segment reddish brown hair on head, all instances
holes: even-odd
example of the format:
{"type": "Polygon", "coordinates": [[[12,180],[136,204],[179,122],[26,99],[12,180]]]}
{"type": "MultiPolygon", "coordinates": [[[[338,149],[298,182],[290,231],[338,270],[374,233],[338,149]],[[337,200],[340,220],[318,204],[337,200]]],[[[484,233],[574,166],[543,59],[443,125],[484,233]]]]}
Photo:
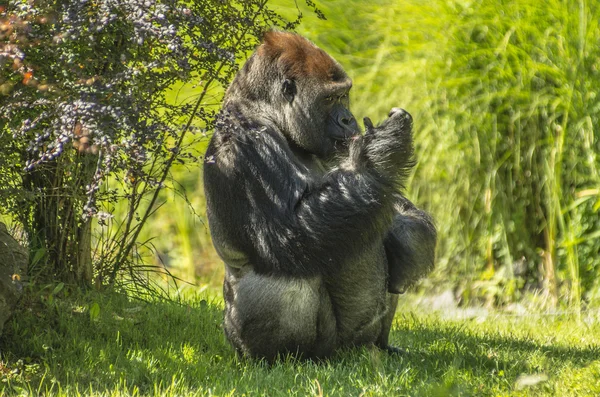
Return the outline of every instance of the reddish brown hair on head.
{"type": "Polygon", "coordinates": [[[262,43],[258,49],[258,56],[267,57],[273,61],[277,60],[287,77],[294,79],[304,77],[314,77],[320,80],[327,81],[335,81],[345,79],[346,75],[338,64],[324,51],[306,39],[299,35],[292,33],[276,31],[269,31],[264,35],[262,43]]]}

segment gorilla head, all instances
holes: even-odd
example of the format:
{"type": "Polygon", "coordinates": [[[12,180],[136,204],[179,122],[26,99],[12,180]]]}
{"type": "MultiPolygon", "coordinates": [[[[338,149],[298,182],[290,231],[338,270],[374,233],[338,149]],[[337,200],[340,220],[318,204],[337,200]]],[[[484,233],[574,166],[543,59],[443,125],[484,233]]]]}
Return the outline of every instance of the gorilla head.
{"type": "Polygon", "coordinates": [[[257,117],[271,122],[285,135],[288,141],[300,149],[324,159],[328,158],[352,136],[361,133],[358,125],[349,109],[349,91],[353,83],[339,64],[324,51],[302,37],[291,33],[271,31],[265,34],[263,41],[253,56],[249,59],[228,90],[227,97],[237,100],[246,99],[257,117]]]}

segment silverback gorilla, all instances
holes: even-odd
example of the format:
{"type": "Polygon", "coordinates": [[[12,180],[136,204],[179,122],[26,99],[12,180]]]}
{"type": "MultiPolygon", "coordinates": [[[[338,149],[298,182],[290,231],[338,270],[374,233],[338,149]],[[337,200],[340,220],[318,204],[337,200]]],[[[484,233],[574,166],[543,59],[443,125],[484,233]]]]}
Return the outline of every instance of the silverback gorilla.
{"type": "Polygon", "coordinates": [[[326,357],[342,346],[373,345],[394,351],[387,342],[399,294],[433,267],[436,232],[430,217],[401,195],[402,183],[413,164],[412,117],[402,109],[393,108],[386,120],[376,127],[365,117],[366,130],[363,136],[349,108],[349,92],[352,83],[340,65],[326,53],[304,38],[292,33],[271,31],[266,33],[261,44],[239,72],[226,92],[223,107],[216,120],[215,130],[205,155],[204,179],[209,224],[214,246],[227,267],[224,283],[225,314],[224,327],[226,336],[240,354],[271,361],[281,354],[291,353],[306,358],[326,357]]]}

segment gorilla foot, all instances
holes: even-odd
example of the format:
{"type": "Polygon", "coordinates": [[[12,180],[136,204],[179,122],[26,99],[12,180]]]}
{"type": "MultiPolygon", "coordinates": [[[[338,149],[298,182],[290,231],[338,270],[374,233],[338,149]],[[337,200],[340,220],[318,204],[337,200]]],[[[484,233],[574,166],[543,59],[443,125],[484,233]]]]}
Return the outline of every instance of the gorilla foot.
{"type": "Polygon", "coordinates": [[[381,350],[383,350],[392,355],[403,355],[408,353],[409,352],[405,350],[391,345],[388,345],[381,350]]]}

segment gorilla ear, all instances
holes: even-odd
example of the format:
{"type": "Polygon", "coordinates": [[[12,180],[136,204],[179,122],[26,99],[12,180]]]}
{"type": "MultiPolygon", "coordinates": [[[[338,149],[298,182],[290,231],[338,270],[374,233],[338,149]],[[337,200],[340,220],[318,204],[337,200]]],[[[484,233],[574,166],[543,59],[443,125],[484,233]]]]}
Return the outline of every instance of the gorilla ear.
{"type": "Polygon", "coordinates": [[[296,86],[294,81],[289,79],[285,79],[283,82],[282,87],[282,92],[285,99],[290,103],[292,102],[295,96],[297,91],[296,86]]]}

